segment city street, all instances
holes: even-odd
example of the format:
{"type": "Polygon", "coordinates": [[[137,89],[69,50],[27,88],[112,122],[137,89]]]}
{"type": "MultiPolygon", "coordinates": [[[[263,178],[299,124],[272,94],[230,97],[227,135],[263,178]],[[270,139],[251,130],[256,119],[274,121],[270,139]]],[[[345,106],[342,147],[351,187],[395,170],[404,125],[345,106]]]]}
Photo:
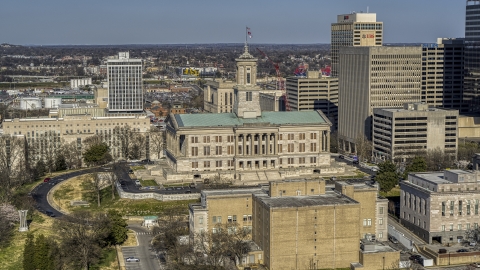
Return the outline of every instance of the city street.
{"type": "Polygon", "coordinates": [[[140,262],[126,262],[125,264],[127,270],[142,270],[147,269],[156,270],[160,268],[160,262],[156,255],[155,251],[152,250],[151,243],[153,236],[149,230],[137,224],[131,224],[130,222],[128,228],[136,232],[137,241],[139,245],[135,247],[122,247],[122,251],[124,260],[128,257],[134,257],[140,259],[140,262]]]}

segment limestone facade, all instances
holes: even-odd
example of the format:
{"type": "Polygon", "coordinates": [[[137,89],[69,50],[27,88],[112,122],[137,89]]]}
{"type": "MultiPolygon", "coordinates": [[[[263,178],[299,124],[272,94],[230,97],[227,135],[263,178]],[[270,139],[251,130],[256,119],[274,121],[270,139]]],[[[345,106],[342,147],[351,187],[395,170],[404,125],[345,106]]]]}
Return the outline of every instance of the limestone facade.
{"type": "Polygon", "coordinates": [[[479,186],[480,175],[479,171],[448,170],[450,171],[427,173],[414,173],[409,175],[407,180],[400,183],[401,190],[400,203],[400,221],[405,226],[428,243],[435,241],[442,243],[448,243],[462,241],[467,230],[478,228],[480,221],[479,209],[480,191],[480,184],[479,186]]]}
{"type": "MultiPolygon", "coordinates": [[[[62,118],[39,118],[5,119],[3,122],[3,128],[4,134],[23,136],[25,139],[30,153],[29,157],[32,161],[36,161],[49,155],[59,149],[62,143],[69,143],[76,142],[81,152],[83,148],[83,141],[87,138],[96,135],[101,136],[111,148],[111,153],[114,158],[124,158],[114,135],[116,128],[120,130],[128,126],[137,134],[145,136],[150,128],[150,123],[145,114],[137,114],[139,115],[121,116],[93,117],[84,115],[66,116],[62,118]]],[[[149,147],[147,142],[145,151],[143,151],[145,156],[149,156],[149,147]]]]}

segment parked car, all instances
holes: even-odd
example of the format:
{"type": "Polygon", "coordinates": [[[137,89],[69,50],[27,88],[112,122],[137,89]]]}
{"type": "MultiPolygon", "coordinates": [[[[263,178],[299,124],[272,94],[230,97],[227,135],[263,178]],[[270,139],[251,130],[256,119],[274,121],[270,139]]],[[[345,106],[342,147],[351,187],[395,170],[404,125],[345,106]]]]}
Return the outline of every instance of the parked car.
{"type": "Polygon", "coordinates": [[[477,242],[475,241],[470,241],[469,244],[471,246],[476,246],[477,242]]]}
{"type": "Polygon", "coordinates": [[[141,184],[140,180],[135,180],[135,185],[140,186],[141,186],[141,184]]]}
{"type": "Polygon", "coordinates": [[[353,162],[351,163],[355,164],[359,164],[359,161],[357,160],[353,160],[353,162]]]}
{"type": "Polygon", "coordinates": [[[51,217],[55,217],[55,214],[50,210],[46,210],[45,213],[47,216],[51,217]]]}
{"type": "Polygon", "coordinates": [[[469,266],[472,266],[474,268],[480,268],[480,263],[476,262],[477,263],[473,263],[469,266]]]}
{"type": "Polygon", "coordinates": [[[337,177],[336,176],[332,176],[330,179],[330,180],[335,181],[337,180],[337,177]]]}
{"type": "Polygon", "coordinates": [[[131,257],[127,257],[126,260],[126,262],[139,262],[140,261],[139,258],[131,257]]]}
{"type": "Polygon", "coordinates": [[[131,174],[133,174],[133,170],[131,169],[129,169],[128,173],[131,174]]]}
{"type": "Polygon", "coordinates": [[[344,155],[339,155],[340,160],[341,159],[344,159],[345,158],[344,155]]]}
{"type": "Polygon", "coordinates": [[[52,179],[48,177],[46,178],[45,178],[43,182],[45,182],[45,183],[50,181],[52,179]]]}
{"type": "Polygon", "coordinates": [[[469,250],[465,249],[460,249],[456,251],[459,253],[469,252],[469,250]]]}
{"type": "Polygon", "coordinates": [[[388,237],[389,241],[390,241],[395,244],[398,244],[399,243],[397,239],[393,236],[390,236],[388,237]]]}
{"type": "Polygon", "coordinates": [[[414,254],[415,255],[411,255],[409,258],[409,260],[416,261],[420,259],[421,257],[422,256],[418,254],[414,254]]]}

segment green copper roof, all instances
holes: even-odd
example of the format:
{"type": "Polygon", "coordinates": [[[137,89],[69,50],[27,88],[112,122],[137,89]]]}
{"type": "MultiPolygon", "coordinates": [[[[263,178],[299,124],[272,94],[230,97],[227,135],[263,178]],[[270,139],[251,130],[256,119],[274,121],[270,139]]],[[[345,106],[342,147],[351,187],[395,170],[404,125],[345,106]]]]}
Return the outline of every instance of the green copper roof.
{"type": "Polygon", "coordinates": [[[318,111],[293,111],[291,112],[262,112],[261,117],[247,119],[239,118],[233,113],[202,114],[175,114],[174,116],[179,127],[187,127],[232,126],[241,126],[245,124],[255,124],[290,125],[315,124],[323,124],[328,123],[318,111]]]}

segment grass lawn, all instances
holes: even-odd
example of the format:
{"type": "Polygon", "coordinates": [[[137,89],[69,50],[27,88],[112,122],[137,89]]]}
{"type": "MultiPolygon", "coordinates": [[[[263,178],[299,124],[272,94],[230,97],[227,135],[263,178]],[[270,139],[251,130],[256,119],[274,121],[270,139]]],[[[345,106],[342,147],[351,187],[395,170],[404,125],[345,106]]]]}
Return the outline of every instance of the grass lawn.
{"type": "Polygon", "coordinates": [[[141,165],[137,166],[130,166],[130,170],[131,169],[134,171],[138,170],[142,170],[146,169],[145,166],[141,165]]]}
{"type": "MultiPolygon", "coordinates": [[[[119,198],[115,189],[115,199],[112,199],[111,190],[111,186],[108,186],[101,190],[100,194],[101,200],[100,208],[97,204],[97,197],[94,191],[90,190],[87,185],[83,184],[89,175],[82,175],[68,180],[61,183],[54,192],[53,197],[55,202],[64,210],[68,212],[83,209],[88,209],[95,212],[99,211],[118,210],[122,215],[127,216],[161,215],[167,210],[173,208],[179,208],[184,209],[184,213],[188,215],[188,204],[195,202],[197,200],[177,201],[166,201],[164,202],[153,199],[142,200],[122,199],[119,198]],[[90,206],[87,208],[69,206],[71,200],[81,200],[89,202],[90,206]]],[[[156,184],[156,182],[152,180],[146,180],[147,184],[150,185],[156,184]]]]}
{"type": "MultiPolygon", "coordinates": [[[[18,224],[14,228],[14,234],[9,245],[3,248],[0,248],[0,261],[2,261],[1,269],[14,270],[23,269],[23,253],[25,241],[27,237],[27,232],[18,232],[18,224]]],[[[51,228],[53,223],[53,219],[37,212],[33,214],[32,222],[29,227],[29,232],[33,233],[35,236],[42,234],[48,236],[53,233],[51,228]]]]}
{"type": "Polygon", "coordinates": [[[391,190],[388,192],[381,192],[380,190],[380,195],[387,198],[390,197],[399,197],[400,195],[400,188],[401,187],[397,186],[395,187],[391,190]]]}
{"type": "Polygon", "coordinates": [[[163,184],[163,187],[185,187],[190,185],[190,183],[176,183],[171,184],[163,184]]]}
{"type": "Polygon", "coordinates": [[[158,185],[155,180],[140,180],[141,185],[144,186],[158,186],[158,185]]]}
{"type": "Polygon", "coordinates": [[[129,230],[127,236],[127,240],[120,246],[124,247],[133,246],[137,246],[136,234],[135,233],[133,230],[129,230]]]}

